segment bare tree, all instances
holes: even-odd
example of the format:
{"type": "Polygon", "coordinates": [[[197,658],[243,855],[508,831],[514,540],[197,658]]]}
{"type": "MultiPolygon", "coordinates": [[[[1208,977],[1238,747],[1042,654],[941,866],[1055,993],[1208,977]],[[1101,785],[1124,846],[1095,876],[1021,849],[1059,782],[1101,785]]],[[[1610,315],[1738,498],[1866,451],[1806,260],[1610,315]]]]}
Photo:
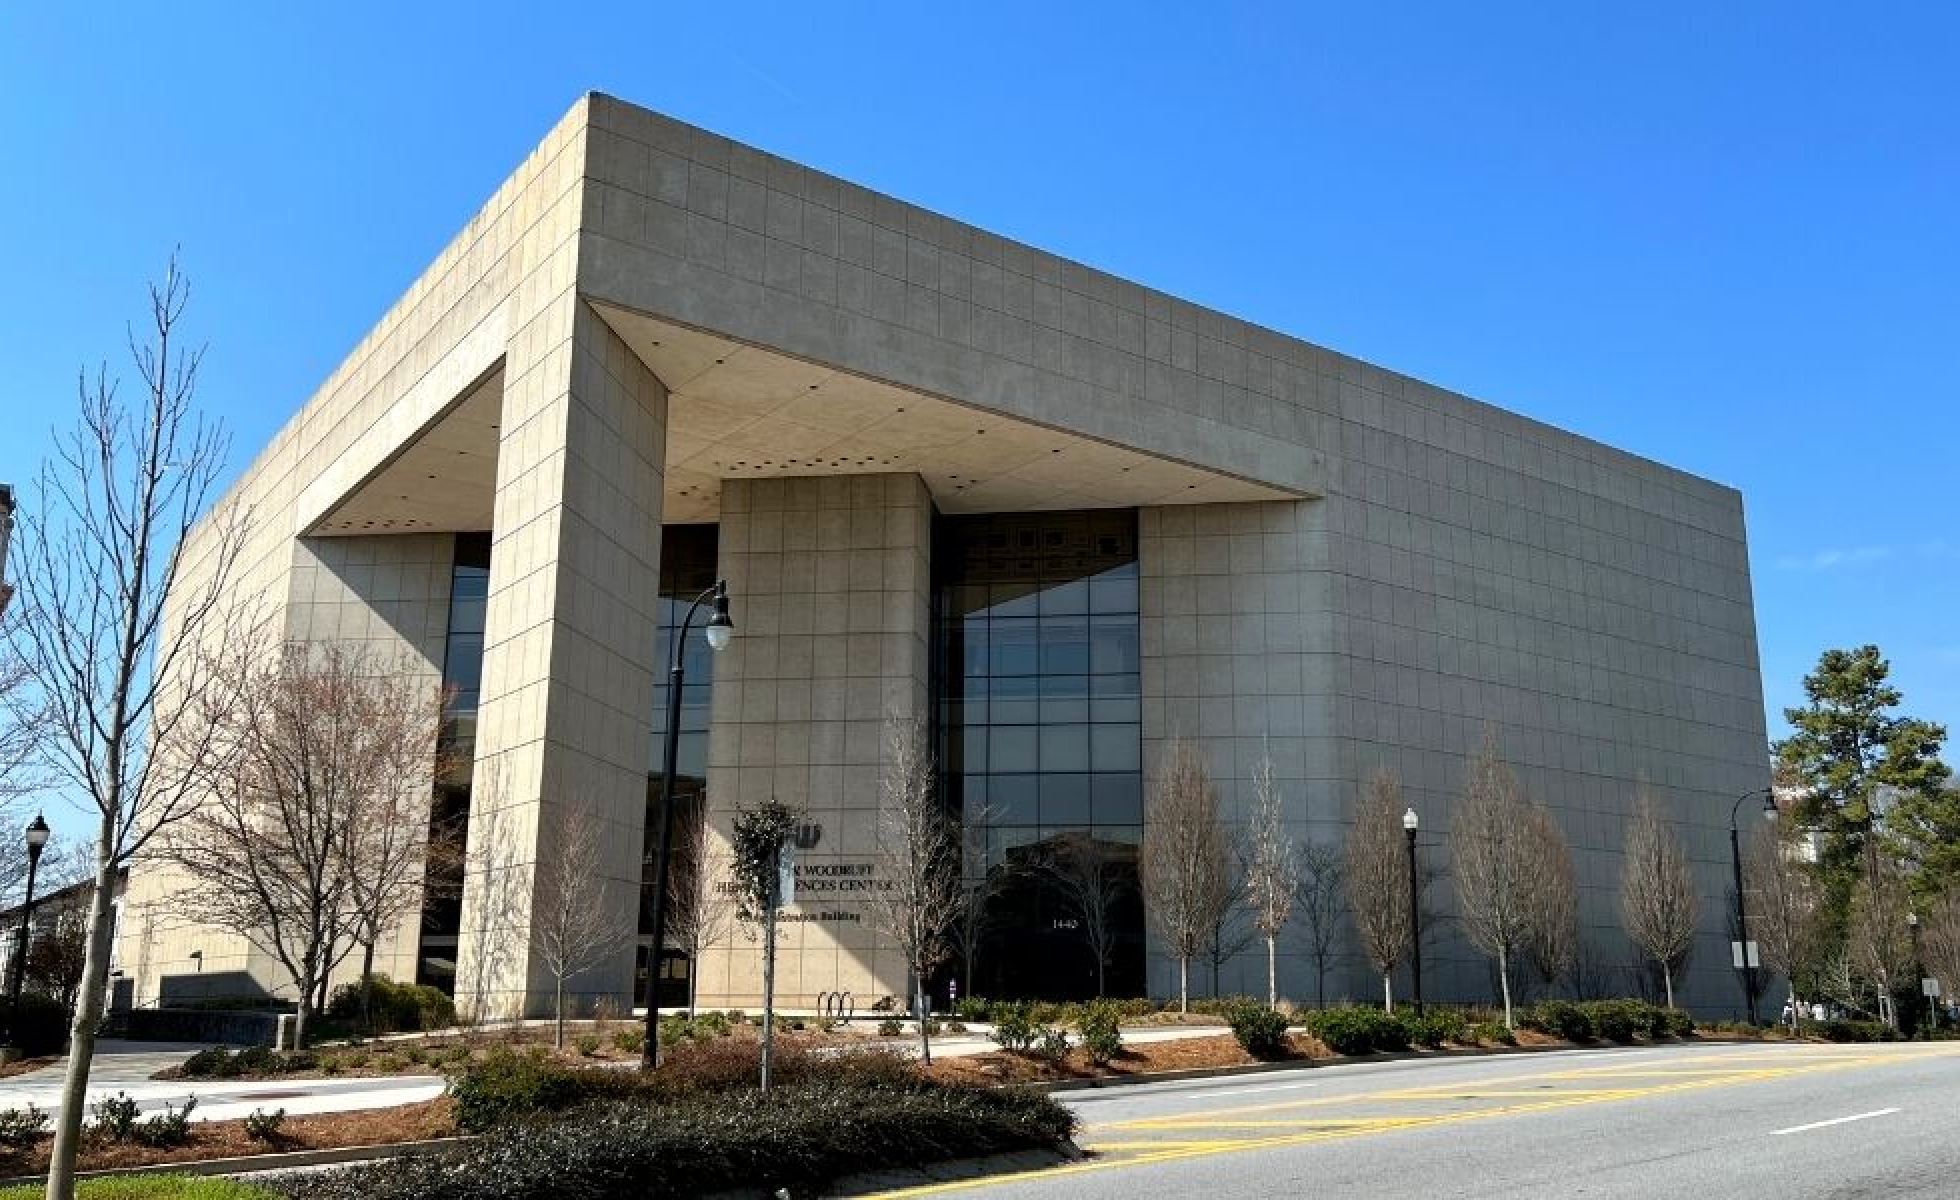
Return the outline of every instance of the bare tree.
{"type": "Polygon", "coordinates": [[[459,958],[455,989],[459,1021],[471,1025],[490,1025],[519,1016],[521,1011],[498,991],[522,966],[523,939],[506,936],[504,914],[523,911],[532,889],[519,860],[515,824],[501,761],[494,758],[473,767],[464,870],[464,901],[458,943],[459,958]]]}
{"type": "MultiPolygon", "coordinates": [[[[41,743],[47,731],[46,713],[40,704],[28,662],[14,653],[5,641],[0,641],[0,805],[36,790],[45,783],[40,766],[41,743]]],[[[0,622],[7,619],[0,613],[0,622]]]]}
{"type": "Polygon", "coordinates": [[[1273,776],[1273,766],[1269,752],[1255,765],[1252,777],[1253,802],[1248,829],[1246,862],[1243,874],[1246,902],[1254,927],[1266,943],[1267,999],[1269,1008],[1277,1005],[1277,942],[1291,918],[1301,889],[1300,853],[1286,825],[1282,794],[1273,776]]]}
{"type": "Polygon", "coordinates": [[[1060,835],[1035,862],[1034,868],[1056,896],[1061,910],[1075,923],[1095,964],[1097,997],[1105,995],[1106,972],[1115,948],[1114,910],[1128,886],[1119,858],[1110,845],[1086,832],[1079,831],[1060,835]]]}
{"type": "Polygon", "coordinates": [[[878,929],[893,941],[905,959],[911,978],[912,1005],[919,1027],[923,1061],[930,1063],[930,1016],[924,994],[928,976],[949,954],[948,930],[958,910],[962,848],[957,820],[949,815],[936,794],[933,758],[924,721],[895,715],[887,718],[876,857],[883,877],[881,888],[872,893],[872,909],[878,929]]]}
{"type": "Polygon", "coordinates": [[[1495,961],[1507,1027],[1514,1027],[1511,971],[1520,953],[1526,951],[1546,923],[1540,854],[1543,838],[1535,832],[1535,809],[1513,775],[1497,756],[1494,736],[1489,736],[1471,761],[1465,792],[1454,813],[1451,838],[1460,918],[1469,941],[1495,961]]]}
{"type": "MultiPolygon", "coordinates": [[[[555,823],[556,847],[539,867],[532,913],[531,945],[538,961],[553,981],[554,1045],[561,1050],[564,1045],[566,983],[604,962],[632,939],[633,927],[621,905],[614,903],[604,879],[592,866],[605,858],[607,832],[602,821],[583,804],[572,800],[564,805],[562,818],[555,823]]],[[[658,971],[657,951],[649,963],[649,971],[658,971]]]]}
{"type": "Polygon", "coordinates": [[[57,916],[52,928],[33,940],[26,956],[24,978],[28,986],[71,1010],[77,1001],[86,963],[86,915],[85,911],[65,910],[57,916]]]}
{"type": "Polygon", "coordinates": [[[1686,961],[1693,946],[1699,913],[1699,901],[1684,845],[1671,826],[1662,820],[1651,795],[1642,787],[1624,837],[1621,888],[1621,910],[1627,934],[1662,973],[1667,1007],[1674,1008],[1673,975],[1686,961]]]}
{"type": "Polygon", "coordinates": [[[130,335],[131,352],[145,389],[136,405],[123,404],[105,368],[80,385],[80,423],[58,439],[20,533],[21,584],[11,637],[47,710],[53,770],[95,810],[96,861],[84,979],[72,1026],[70,1048],[49,1171],[48,1197],[71,1200],[84,1097],[106,990],[113,933],[112,895],[115,872],[162,828],[186,815],[204,795],[215,764],[196,722],[207,706],[173,702],[188,696],[214,701],[202,651],[224,643],[242,522],[229,512],[213,513],[200,537],[190,538],[228,456],[226,438],[195,415],[193,401],[201,351],[183,351],[176,338],[190,290],[173,257],[161,285],[151,287],[150,326],[144,341],[130,335]]]}
{"type": "Polygon", "coordinates": [[[1890,856],[1873,855],[1872,869],[1855,883],[1848,911],[1846,949],[1852,968],[1870,982],[1879,1018],[1895,1028],[1899,1025],[1894,993],[1902,980],[1911,978],[1913,958],[1909,927],[1905,918],[1910,906],[1903,872],[1890,856]]]}
{"type": "Polygon", "coordinates": [[[1211,996],[1216,999],[1222,996],[1221,974],[1223,965],[1245,951],[1259,936],[1253,921],[1244,880],[1247,849],[1228,834],[1227,870],[1222,904],[1215,910],[1205,941],[1204,957],[1209,967],[1211,996]]]}
{"type": "Polygon", "coordinates": [[[987,852],[987,834],[999,818],[997,810],[990,805],[969,805],[961,825],[961,870],[954,916],[948,927],[948,937],[952,955],[960,961],[965,987],[972,988],[975,957],[993,922],[993,904],[1011,876],[1008,864],[989,864],[987,852]]]}
{"type": "Polygon", "coordinates": [[[1370,779],[1357,806],[1347,843],[1344,875],[1352,914],[1364,954],[1382,979],[1385,1011],[1393,1011],[1393,970],[1410,951],[1410,901],[1402,813],[1403,805],[1398,778],[1392,770],[1383,767],[1370,779]]]}
{"type": "Polygon", "coordinates": [[[705,800],[685,809],[678,824],[676,845],[678,869],[670,873],[666,918],[666,936],[689,957],[688,1014],[691,1019],[695,1012],[699,962],[705,948],[729,937],[734,921],[733,901],[725,885],[730,881],[731,859],[721,841],[714,836],[705,800]]]}
{"type": "Polygon", "coordinates": [[[231,765],[218,791],[159,843],[188,883],[173,899],[180,915],[239,935],[279,961],[299,995],[294,1041],[302,1046],[324,982],[351,944],[368,946],[408,910],[418,891],[439,705],[434,689],[392,672],[357,645],[288,643],[265,655],[248,638],[225,656],[225,707],[207,713],[206,722],[231,765]]]}
{"type": "Polygon", "coordinates": [[[1578,959],[1578,891],[1576,869],[1568,841],[1553,815],[1547,809],[1533,804],[1525,830],[1533,845],[1532,856],[1539,865],[1536,880],[1537,916],[1526,942],[1527,954],[1540,979],[1548,988],[1571,975],[1578,959]]]}
{"type": "Polygon", "coordinates": [[[1198,748],[1181,737],[1172,737],[1164,747],[1160,772],[1147,806],[1140,858],[1140,873],[1147,913],[1179,964],[1180,1011],[1188,1011],[1190,961],[1204,950],[1236,898],[1231,881],[1230,843],[1220,818],[1217,794],[1198,748]]]}
{"type": "Polygon", "coordinates": [[[1924,969],[1927,975],[1940,981],[1945,999],[1939,1003],[1950,1003],[1956,989],[1960,989],[1960,890],[1950,889],[1933,898],[1922,914],[1922,934],[1921,949],[1924,969]]]}
{"type": "Polygon", "coordinates": [[[343,868],[350,878],[348,937],[361,951],[361,1015],[364,1027],[372,1027],[371,1000],[374,953],[381,938],[420,914],[432,890],[455,878],[463,853],[456,829],[431,826],[433,781],[453,772],[451,756],[438,750],[447,700],[438,684],[418,680],[405,662],[372,661],[362,654],[355,661],[366,673],[361,685],[350,694],[370,716],[366,780],[355,799],[359,810],[350,835],[343,844],[343,868]]]}
{"type": "Polygon", "coordinates": [[[1327,969],[1339,944],[1340,924],[1345,911],[1346,882],[1342,855],[1335,846],[1310,841],[1299,847],[1297,908],[1306,939],[1307,953],[1315,968],[1316,990],[1316,1007],[1326,1007],[1325,984],[1327,969]]]}
{"type": "Polygon", "coordinates": [[[1797,840],[1801,835],[1787,816],[1760,827],[1751,837],[1743,865],[1750,929],[1737,935],[1738,940],[1755,940],[1763,966],[1784,976],[1790,983],[1793,1006],[1800,1006],[1803,998],[1825,988],[1832,956],[1822,886],[1798,854],[1797,840]]]}

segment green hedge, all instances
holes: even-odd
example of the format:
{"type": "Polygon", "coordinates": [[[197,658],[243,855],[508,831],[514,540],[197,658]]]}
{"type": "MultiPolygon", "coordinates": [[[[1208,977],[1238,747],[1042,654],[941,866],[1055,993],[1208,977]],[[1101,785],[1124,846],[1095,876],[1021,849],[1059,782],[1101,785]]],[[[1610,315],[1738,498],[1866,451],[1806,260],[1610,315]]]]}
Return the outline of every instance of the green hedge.
{"type": "Polygon", "coordinates": [[[1410,1031],[1400,1015],[1365,1006],[1342,1006],[1309,1013],[1305,1022],[1307,1030],[1337,1054],[1358,1055],[1380,1052],[1408,1050],[1411,1042],[1410,1031]]]}
{"type": "Polygon", "coordinates": [[[1284,1056],[1288,1048],[1286,1039],[1288,1020],[1284,1015],[1268,1008],[1248,1004],[1231,1010],[1228,1015],[1229,1024],[1238,1043],[1249,1055],[1264,1060],[1276,1059],[1284,1056]]]}
{"type": "Polygon", "coordinates": [[[1695,1027],[1692,1018],[1678,1009],[1668,1009],[1634,997],[1580,1002],[1561,1000],[1542,1001],[1521,1011],[1517,1021],[1523,1027],[1574,1042],[1586,1042],[1602,1039],[1625,1043],[1642,1036],[1653,1038],[1692,1036],[1695,1027]]]}
{"type": "Polygon", "coordinates": [[[509,1125],[445,1155],[416,1155],[319,1174],[288,1177],[275,1185],[291,1200],[566,1200],[620,1196],[690,1196],[727,1190],[812,1192],[847,1174],[1057,1145],[1073,1133],[1074,1116],[1046,1096],[1023,1091],[923,1085],[895,1089],[828,1081],[713,1095],[661,1106],[619,1101],[583,1108],[573,1118],[509,1125]]]}
{"type": "Polygon", "coordinates": [[[0,994],[0,1029],[10,1029],[14,1044],[28,1057],[59,1053],[65,1047],[69,1032],[71,1015],[68,1009],[51,998],[28,993],[21,996],[18,1015],[13,1013],[5,996],[0,994]]]}
{"type": "MultiPolygon", "coordinates": [[[[385,975],[377,973],[369,976],[370,993],[369,1006],[375,1032],[418,1031],[445,1028],[455,1023],[455,1009],[450,997],[434,987],[395,982],[385,975]]],[[[357,1021],[361,1013],[361,987],[358,981],[338,986],[331,995],[325,1015],[339,1021],[357,1021]]]]}
{"type": "Polygon", "coordinates": [[[1874,1021],[1837,1019],[1825,1021],[1817,1025],[1818,1032],[1830,1042],[1887,1042],[1900,1040],[1898,1032],[1882,1022],[1874,1021]]]}
{"type": "MultiPolygon", "coordinates": [[[[757,1043],[717,1040],[678,1045],[666,1051],[661,1069],[653,1073],[564,1065],[501,1048],[454,1074],[448,1084],[458,1126],[467,1132],[481,1132],[546,1114],[557,1113],[598,1102],[629,1101],[644,1105],[665,1105],[755,1088],[759,1080],[760,1052],[757,1043]]],[[[906,1055],[878,1050],[821,1056],[790,1046],[778,1045],[772,1063],[772,1082],[788,1086],[821,1084],[870,1089],[897,1090],[927,1086],[906,1055]]]]}

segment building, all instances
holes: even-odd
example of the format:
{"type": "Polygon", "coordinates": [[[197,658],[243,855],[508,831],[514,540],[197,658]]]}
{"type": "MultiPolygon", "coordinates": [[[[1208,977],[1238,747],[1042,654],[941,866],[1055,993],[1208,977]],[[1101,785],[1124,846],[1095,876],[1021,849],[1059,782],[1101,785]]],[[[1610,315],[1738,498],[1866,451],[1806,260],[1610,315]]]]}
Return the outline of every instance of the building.
{"type": "MultiPolygon", "coordinates": [[[[1199,741],[1230,810],[1243,808],[1253,762],[1270,752],[1302,837],[1337,842],[1363,782],[1381,766],[1396,769],[1438,858],[1467,757],[1490,727],[1527,786],[1554,806],[1576,851],[1593,955],[1629,962],[1617,921],[1617,849],[1636,786],[1647,785],[1679,820],[1704,887],[1703,936],[1684,993],[1702,1007],[1740,1005],[1725,951],[1726,818],[1733,796],[1769,782],[1742,502],[1734,490],[1054,256],[596,93],[582,98],[252,464],[232,493],[256,514],[244,584],[280,612],[291,638],[367,640],[457,689],[456,737],[475,765],[442,802],[467,813],[473,862],[462,896],[382,948],[380,969],[454,987],[466,1011],[540,1011],[551,991],[526,937],[536,872],[562,854],[566,813],[584,805],[610,832],[590,866],[626,914],[640,902],[664,708],[665,635],[700,588],[726,578],[738,633],[719,654],[689,645],[678,789],[725,828],[734,808],[774,796],[804,810],[798,894],[777,974],[786,1003],[903,993],[903,970],[864,916],[885,717],[931,721],[949,801],[992,816],[988,853],[1002,864],[1045,842],[1134,847],[1160,746],[1174,732],[1199,741]]],[[[242,943],[168,922],[169,873],[149,864],[134,873],[125,949],[141,1004],[175,975],[219,969],[272,986],[278,975],[242,943]]],[[[1004,901],[1003,921],[963,992],[1083,991],[1093,966],[1050,897],[1023,891],[1004,901]]],[[[693,962],[704,1004],[756,1005],[757,943],[738,932],[693,962]]],[[[1125,911],[1110,989],[1174,991],[1174,965],[1150,947],[1133,899],[1125,911]]],[[[1488,996],[1487,965],[1446,937],[1424,963],[1430,997],[1488,996]]],[[[577,982],[583,997],[627,998],[648,958],[647,936],[577,982]]],[[[1378,995],[1366,967],[1343,955],[1330,994],[1378,995]]],[[[1312,992],[1298,938],[1281,947],[1284,990],[1312,992]]],[[[1226,991],[1260,986],[1263,954],[1223,963],[1226,991]]]]}

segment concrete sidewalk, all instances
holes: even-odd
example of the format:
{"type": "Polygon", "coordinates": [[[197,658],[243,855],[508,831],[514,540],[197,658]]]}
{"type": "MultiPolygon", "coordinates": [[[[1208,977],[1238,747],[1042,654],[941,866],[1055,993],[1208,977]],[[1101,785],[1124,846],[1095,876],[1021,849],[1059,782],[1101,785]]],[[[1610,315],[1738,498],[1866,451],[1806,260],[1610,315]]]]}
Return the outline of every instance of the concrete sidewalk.
{"type": "MultiPolygon", "coordinates": [[[[166,1104],[180,1107],[193,1096],[199,1102],[193,1119],[213,1120],[241,1118],[258,1109],[284,1108],[291,1115],[388,1107],[430,1099],[442,1093],[444,1078],[430,1075],[346,1079],[236,1080],[152,1080],[153,1073],[179,1065],[203,1045],[129,1042],[106,1039],[98,1043],[92,1063],[85,1103],[89,1105],[122,1091],[136,1101],[142,1113],[161,1112],[166,1104]]],[[[58,1112],[67,1059],[46,1067],[0,1080],[0,1109],[21,1109],[30,1104],[51,1113],[58,1112]]]]}

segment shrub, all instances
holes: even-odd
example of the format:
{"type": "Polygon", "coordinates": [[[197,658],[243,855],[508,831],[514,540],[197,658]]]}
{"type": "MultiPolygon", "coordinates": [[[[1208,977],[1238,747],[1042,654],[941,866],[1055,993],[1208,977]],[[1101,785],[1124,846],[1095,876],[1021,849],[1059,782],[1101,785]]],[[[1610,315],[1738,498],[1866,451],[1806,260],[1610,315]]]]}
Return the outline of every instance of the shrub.
{"type": "Polygon", "coordinates": [[[50,1114],[30,1103],[23,1109],[10,1109],[0,1110],[0,1149],[11,1152],[17,1152],[28,1148],[47,1127],[50,1120],[50,1114]]]}
{"type": "Polygon", "coordinates": [[[1842,1043],[1855,1042],[1888,1042],[1898,1040],[1898,1033],[1888,1025],[1875,1021],[1838,1019],[1825,1021],[1818,1025],[1818,1032],[1829,1041],[1842,1043]]]}
{"type": "Polygon", "coordinates": [[[994,1004],[992,1040],[1003,1049],[1011,1051],[1024,1051],[1032,1047],[1038,1034],[1037,1026],[1027,1005],[1019,1003],[1003,1003],[994,1004]]]}
{"type": "Polygon", "coordinates": [[[233,1057],[230,1051],[220,1045],[193,1053],[179,1068],[182,1075],[194,1078],[223,1076],[228,1070],[233,1057]]]}
{"type": "Polygon", "coordinates": [[[575,1040],[575,1048],[582,1057],[591,1057],[597,1054],[601,1046],[601,1039],[597,1034],[587,1033],[578,1036],[575,1040]]]}
{"type": "Polygon", "coordinates": [[[1115,1003],[1104,1000],[1091,1003],[1085,1007],[1079,1023],[1082,1044],[1092,1063],[1104,1067],[1121,1053],[1123,1043],[1120,1028],[1121,1012],[1115,1003]]]}
{"type": "Polygon", "coordinates": [[[1637,999],[1610,999],[1584,1002],[1578,1005],[1590,1024],[1593,1036],[1616,1042],[1624,1043],[1633,1041],[1638,1034],[1646,1032],[1650,1023],[1649,1005],[1637,999]]]}
{"type": "Polygon", "coordinates": [[[168,1148],[180,1146],[189,1141],[191,1130],[190,1118],[197,1105],[197,1097],[188,1097],[181,1109],[166,1102],[163,1113],[155,1114],[133,1128],[134,1139],[143,1146],[155,1148],[168,1148]]]}
{"type": "Polygon", "coordinates": [[[707,1037],[729,1037],[735,1022],[731,1019],[731,1015],[716,1011],[706,1011],[699,1014],[694,1020],[695,1036],[703,1040],[707,1037]]]}
{"type": "Polygon", "coordinates": [[[0,1023],[11,1030],[10,1041],[28,1057],[57,1053],[63,1049],[68,1039],[70,1013],[68,1009],[57,1001],[45,996],[28,993],[20,996],[18,1011],[13,1011],[4,995],[0,995],[0,1023]]]}
{"type": "Polygon", "coordinates": [[[902,1035],[904,1031],[904,1023],[895,1017],[887,1017],[880,1021],[876,1031],[882,1036],[891,1037],[902,1035]]]}
{"type": "Polygon", "coordinates": [[[1044,1027],[1039,1032],[1028,1051],[1036,1057],[1051,1064],[1059,1064],[1066,1057],[1069,1047],[1067,1036],[1064,1030],[1054,1027],[1044,1027]]]}
{"type": "Polygon", "coordinates": [[[473,1200],[492,1194],[502,1200],[610,1196],[688,1196],[732,1191],[816,1194],[841,1174],[1057,1145],[1073,1131],[1074,1116],[1046,1096],[1021,1091],[923,1085],[894,1091],[847,1082],[786,1082],[766,1095],[750,1090],[660,1107],[621,1102],[582,1109],[575,1119],[515,1124],[442,1155],[411,1155],[321,1174],[289,1177],[277,1183],[289,1196],[320,1200],[473,1200]]]}
{"type": "Polygon", "coordinates": [[[278,1108],[268,1112],[262,1109],[256,1109],[243,1119],[243,1128],[248,1137],[255,1141],[268,1142],[276,1141],[286,1116],[284,1108],[278,1108]]]}
{"type": "MultiPolygon", "coordinates": [[[[554,1066],[499,1048],[450,1078],[446,1088],[454,1103],[456,1124],[466,1132],[479,1132],[538,1113],[559,1111],[601,1094],[607,1087],[602,1078],[614,1076],[613,1072],[591,1072],[554,1066]]],[[[630,1080],[617,1090],[630,1090],[630,1080]]]]}
{"type": "Polygon", "coordinates": [[[993,1002],[978,996],[963,996],[954,1004],[954,1013],[962,1022],[985,1023],[991,1021],[993,1002]]]}
{"type": "Polygon", "coordinates": [[[130,1141],[136,1127],[139,1110],[137,1103],[125,1093],[119,1091],[112,1096],[103,1098],[91,1105],[94,1130],[114,1142],[130,1141]]]}
{"type": "Polygon", "coordinates": [[[1513,1045],[1517,1042],[1514,1032],[1498,1020],[1486,1020],[1472,1025],[1469,1032],[1472,1038],[1479,1043],[1491,1043],[1503,1045],[1513,1045]]]}
{"type": "Polygon", "coordinates": [[[1399,1016],[1364,1006],[1345,1006],[1313,1012],[1307,1019],[1307,1029],[1337,1054],[1358,1055],[1384,1051],[1407,1050],[1410,1044],[1410,1031],[1399,1016]]]}
{"type": "Polygon", "coordinates": [[[385,1073],[397,1072],[402,1068],[404,1061],[398,1054],[391,1052],[383,1052],[374,1056],[372,1063],[373,1069],[385,1073]]]}
{"type": "Polygon", "coordinates": [[[1518,1023],[1529,1029],[1572,1042],[1583,1042],[1593,1040],[1595,1032],[1591,1016],[1584,1006],[1565,1000],[1545,1000],[1524,1010],[1518,1017],[1518,1023]]]}
{"type": "Polygon", "coordinates": [[[620,1030],[614,1033],[612,1041],[615,1049],[628,1054],[642,1054],[645,1046],[645,1034],[643,1029],[637,1027],[620,1030]]]}
{"type": "MultiPolygon", "coordinates": [[[[392,981],[388,976],[377,973],[370,976],[370,1014],[376,1031],[410,1031],[442,1028],[455,1023],[454,1002],[437,988],[392,981]]],[[[337,1020],[357,1021],[361,1011],[361,988],[359,980],[342,985],[333,990],[325,1014],[337,1020]]]]}
{"type": "Polygon", "coordinates": [[[1661,1033],[1654,1035],[1688,1039],[1696,1034],[1695,1020],[1685,1011],[1678,1009],[1659,1009],[1661,1033]]]}
{"type": "Polygon", "coordinates": [[[1407,1014],[1402,1019],[1411,1043],[1428,1048],[1436,1048],[1448,1043],[1464,1044],[1470,1037],[1470,1023],[1462,1013],[1455,1009],[1430,1009],[1423,1015],[1407,1014]]]}
{"type": "Polygon", "coordinates": [[[1287,1017],[1271,1009],[1247,1005],[1230,1011],[1228,1019],[1235,1038],[1243,1049],[1255,1058],[1270,1059],[1281,1057],[1286,1050],[1287,1017]]]}

